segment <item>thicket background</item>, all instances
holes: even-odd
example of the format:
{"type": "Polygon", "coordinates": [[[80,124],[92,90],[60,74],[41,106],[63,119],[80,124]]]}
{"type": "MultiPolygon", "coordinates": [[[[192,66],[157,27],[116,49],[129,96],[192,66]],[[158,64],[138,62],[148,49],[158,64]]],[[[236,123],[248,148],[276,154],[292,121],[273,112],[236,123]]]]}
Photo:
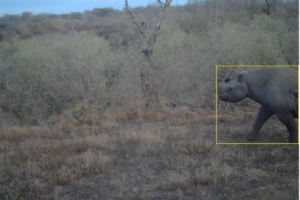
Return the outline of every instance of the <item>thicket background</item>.
{"type": "MultiPolygon", "coordinates": [[[[5,15],[0,18],[0,90],[1,122],[8,125],[21,124],[34,125],[54,123],[63,114],[70,113],[75,117],[92,108],[98,115],[110,107],[122,110],[129,110],[135,107],[144,100],[141,87],[140,72],[145,66],[145,59],[141,51],[146,45],[136,26],[132,22],[128,13],[110,8],[96,8],[91,11],[59,15],[49,14],[34,15],[29,12],[24,12],[20,15],[5,15]]],[[[261,0],[204,0],[190,0],[183,6],[173,6],[169,9],[158,35],[152,58],[157,69],[149,71],[150,77],[161,103],[171,107],[186,106],[192,109],[213,110],[215,105],[215,65],[298,65],[298,0],[269,0],[270,8],[266,7],[266,2],[261,0]]],[[[151,4],[146,7],[133,8],[133,11],[138,19],[146,22],[153,27],[159,11],[158,5],[151,4]]]]}

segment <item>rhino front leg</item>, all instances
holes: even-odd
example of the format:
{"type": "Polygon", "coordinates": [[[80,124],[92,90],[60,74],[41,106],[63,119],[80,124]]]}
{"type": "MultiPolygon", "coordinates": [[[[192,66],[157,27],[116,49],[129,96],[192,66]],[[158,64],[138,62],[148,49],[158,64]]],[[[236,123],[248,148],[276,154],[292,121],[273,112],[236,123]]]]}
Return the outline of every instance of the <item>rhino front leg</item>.
{"type": "Polygon", "coordinates": [[[294,119],[294,115],[290,113],[277,113],[277,115],[280,121],[286,126],[289,133],[289,142],[294,143],[298,143],[298,135],[297,124],[296,124],[294,119]]]}
{"type": "Polygon", "coordinates": [[[252,132],[247,136],[247,139],[251,141],[257,140],[258,133],[259,131],[267,120],[273,115],[276,114],[265,107],[263,106],[261,106],[257,117],[255,123],[254,123],[252,132]]]}

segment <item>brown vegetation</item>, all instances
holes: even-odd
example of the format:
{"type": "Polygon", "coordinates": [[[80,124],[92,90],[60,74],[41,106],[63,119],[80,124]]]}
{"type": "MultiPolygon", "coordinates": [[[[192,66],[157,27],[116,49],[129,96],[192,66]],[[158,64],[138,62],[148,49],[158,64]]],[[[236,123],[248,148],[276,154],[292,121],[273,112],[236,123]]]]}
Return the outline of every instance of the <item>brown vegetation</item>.
{"type": "MultiPolygon", "coordinates": [[[[0,18],[1,35],[0,50],[0,199],[174,199],[298,199],[298,145],[274,145],[270,146],[250,145],[216,145],[215,124],[215,66],[228,64],[283,65],[298,64],[298,1],[269,0],[269,9],[264,1],[249,0],[245,1],[232,0],[202,1],[194,0],[183,6],[170,6],[157,37],[151,60],[156,68],[147,72],[160,104],[148,110],[141,86],[140,71],[145,65],[145,58],[140,51],[147,45],[126,12],[107,8],[96,8],[91,11],[61,15],[44,14],[36,15],[26,12],[19,15],[5,15],[0,18]]],[[[218,138],[219,142],[243,142],[256,115],[257,105],[249,101],[243,101],[234,106],[218,102],[218,138]]],[[[288,133],[276,119],[269,121],[260,133],[263,142],[281,142],[288,133]]],[[[137,17],[153,27],[157,21],[158,5],[153,4],[146,7],[132,8],[137,17]]]]}
{"type": "MultiPolygon", "coordinates": [[[[298,192],[298,145],[271,146],[220,146],[215,144],[215,126],[207,123],[204,119],[207,113],[203,112],[193,113],[193,117],[185,114],[190,112],[185,109],[176,110],[165,108],[157,111],[155,115],[150,111],[109,111],[97,119],[94,124],[76,125],[72,117],[61,119],[55,127],[8,127],[2,129],[1,140],[1,183],[2,187],[0,191],[1,199],[41,199],[151,199],[155,197],[166,199],[195,199],[199,198],[208,199],[271,199],[286,199],[297,198],[298,192]]],[[[224,137],[241,137],[224,133],[224,137]]],[[[235,116],[233,120],[238,120],[240,116],[235,116]]],[[[270,137],[275,133],[266,134],[270,137]]]]}

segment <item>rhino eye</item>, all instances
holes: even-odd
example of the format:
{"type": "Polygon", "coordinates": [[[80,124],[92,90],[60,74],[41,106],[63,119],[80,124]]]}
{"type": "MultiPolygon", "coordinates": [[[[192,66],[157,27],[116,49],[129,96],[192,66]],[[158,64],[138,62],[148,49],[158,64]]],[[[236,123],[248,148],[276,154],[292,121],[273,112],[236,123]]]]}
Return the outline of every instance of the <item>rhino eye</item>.
{"type": "Polygon", "coordinates": [[[231,79],[227,77],[224,79],[225,84],[226,83],[228,83],[231,79]]]}
{"type": "Polygon", "coordinates": [[[233,88],[228,88],[228,92],[232,92],[233,90],[233,88]]]}

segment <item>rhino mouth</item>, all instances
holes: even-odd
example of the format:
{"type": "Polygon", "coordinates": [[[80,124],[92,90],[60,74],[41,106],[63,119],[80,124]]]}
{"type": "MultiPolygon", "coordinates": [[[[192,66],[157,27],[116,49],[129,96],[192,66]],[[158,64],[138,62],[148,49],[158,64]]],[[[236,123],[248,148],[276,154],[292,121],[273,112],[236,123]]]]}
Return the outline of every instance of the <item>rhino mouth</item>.
{"type": "Polygon", "coordinates": [[[219,99],[226,102],[228,101],[228,98],[225,96],[219,96],[219,99]]]}

